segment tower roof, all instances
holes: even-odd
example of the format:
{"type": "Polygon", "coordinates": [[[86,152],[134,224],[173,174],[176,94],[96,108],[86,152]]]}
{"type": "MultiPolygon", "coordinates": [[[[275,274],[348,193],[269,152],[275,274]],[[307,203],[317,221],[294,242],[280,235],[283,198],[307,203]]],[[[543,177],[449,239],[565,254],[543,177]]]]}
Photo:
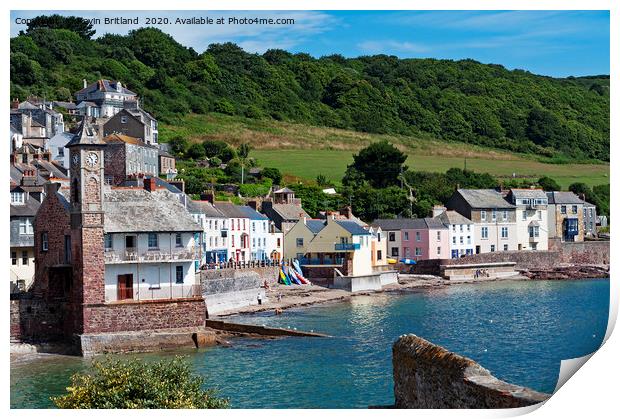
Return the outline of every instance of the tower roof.
{"type": "Polygon", "coordinates": [[[84,117],[77,131],[74,135],[72,139],[67,143],[65,147],[71,147],[81,145],[98,145],[105,146],[106,144],[98,130],[95,125],[88,121],[88,117],[84,117]]]}

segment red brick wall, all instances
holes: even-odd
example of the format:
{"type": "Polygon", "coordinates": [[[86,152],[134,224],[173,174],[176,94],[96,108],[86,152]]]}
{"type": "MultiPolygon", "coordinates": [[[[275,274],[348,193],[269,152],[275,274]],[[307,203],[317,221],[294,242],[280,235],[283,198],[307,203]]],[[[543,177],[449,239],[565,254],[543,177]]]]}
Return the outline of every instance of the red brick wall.
{"type": "Polygon", "coordinates": [[[84,306],[85,333],[115,332],[124,331],[139,331],[146,330],[204,326],[206,319],[206,308],[204,300],[200,299],[186,299],[171,301],[151,301],[129,302],[88,305],[84,306]]]}
{"type": "Polygon", "coordinates": [[[126,179],[126,148],[124,144],[107,144],[104,159],[104,174],[106,177],[113,176],[112,185],[118,185],[126,179]]]}
{"type": "Polygon", "coordinates": [[[10,301],[10,337],[12,341],[33,342],[44,342],[58,340],[62,339],[65,333],[63,328],[65,317],[67,311],[63,302],[47,302],[41,299],[31,299],[25,298],[10,301]]]}

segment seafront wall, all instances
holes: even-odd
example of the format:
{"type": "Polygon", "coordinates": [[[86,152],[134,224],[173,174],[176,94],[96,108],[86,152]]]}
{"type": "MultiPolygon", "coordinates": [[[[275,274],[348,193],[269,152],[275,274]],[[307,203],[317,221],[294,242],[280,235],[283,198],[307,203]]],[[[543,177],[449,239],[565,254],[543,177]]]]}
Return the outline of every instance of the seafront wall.
{"type": "Polygon", "coordinates": [[[257,268],[205,270],[201,272],[201,280],[202,294],[206,303],[208,314],[216,314],[224,311],[256,304],[258,303],[258,294],[264,300],[265,294],[263,286],[265,281],[271,286],[277,282],[277,275],[280,267],[255,267],[257,268]]]}
{"type": "Polygon", "coordinates": [[[610,241],[591,241],[568,243],[557,240],[549,240],[549,251],[502,251],[472,255],[454,259],[443,259],[423,260],[414,265],[401,267],[401,272],[420,274],[440,275],[440,266],[497,263],[504,262],[515,262],[515,270],[550,269],[555,268],[562,264],[585,265],[609,265],[610,257],[610,241]]]}
{"type": "Polygon", "coordinates": [[[12,342],[20,342],[24,341],[37,342],[61,340],[64,335],[63,324],[66,311],[64,303],[56,302],[47,302],[43,300],[26,296],[22,298],[14,299],[10,299],[10,338],[12,342]]]}
{"type": "Polygon", "coordinates": [[[550,395],[502,381],[491,375],[488,371],[472,360],[454,353],[414,335],[403,335],[393,344],[393,364],[395,408],[513,408],[527,406],[545,401],[550,395]]]}

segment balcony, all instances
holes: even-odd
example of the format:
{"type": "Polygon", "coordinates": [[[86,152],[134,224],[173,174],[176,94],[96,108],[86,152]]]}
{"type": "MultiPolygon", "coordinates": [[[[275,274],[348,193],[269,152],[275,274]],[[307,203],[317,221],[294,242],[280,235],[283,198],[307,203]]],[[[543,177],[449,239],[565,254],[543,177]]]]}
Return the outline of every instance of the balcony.
{"type": "Polygon", "coordinates": [[[162,283],[157,286],[142,284],[132,284],[135,286],[128,288],[120,289],[116,287],[106,287],[106,293],[105,298],[107,303],[129,303],[137,301],[146,301],[169,300],[202,297],[202,286],[198,284],[188,284],[162,283]]]}
{"type": "Polygon", "coordinates": [[[352,251],[359,250],[360,248],[360,244],[358,243],[339,243],[335,244],[335,251],[352,251]]]}
{"type": "Polygon", "coordinates": [[[182,250],[168,251],[151,250],[140,253],[135,250],[117,251],[108,250],[104,254],[104,262],[109,264],[130,263],[150,263],[173,262],[184,262],[196,260],[197,256],[195,249],[193,248],[183,248],[182,250]]]}
{"type": "Polygon", "coordinates": [[[344,262],[345,258],[322,258],[324,259],[316,258],[300,258],[299,261],[300,265],[305,266],[342,266],[344,262]]]}

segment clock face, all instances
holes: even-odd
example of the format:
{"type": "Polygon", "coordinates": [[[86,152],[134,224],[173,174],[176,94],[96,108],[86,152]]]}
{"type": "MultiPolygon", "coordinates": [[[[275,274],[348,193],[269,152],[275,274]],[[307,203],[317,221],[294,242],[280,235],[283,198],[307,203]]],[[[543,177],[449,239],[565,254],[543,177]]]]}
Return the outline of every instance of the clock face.
{"type": "Polygon", "coordinates": [[[73,165],[76,166],[79,164],[79,158],[78,154],[74,154],[72,158],[73,165]]]}
{"type": "Polygon", "coordinates": [[[98,161],[98,155],[95,153],[89,153],[86,160],[87,164],[91,167],[95,167],[97,165],[98,161]]]}

